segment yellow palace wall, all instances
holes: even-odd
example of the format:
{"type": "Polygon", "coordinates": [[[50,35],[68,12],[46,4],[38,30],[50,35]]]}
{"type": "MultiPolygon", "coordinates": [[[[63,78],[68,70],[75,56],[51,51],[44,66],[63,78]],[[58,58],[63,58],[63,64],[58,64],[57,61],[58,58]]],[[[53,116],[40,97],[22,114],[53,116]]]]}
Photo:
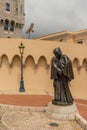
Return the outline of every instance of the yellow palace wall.
{"type": "Polygon", "coordinates": [[[67,43],[54,42],[48,41],[38,40],[18,39],[6,39],[1,38],[0,41],[0,92],[9,92],[14,91],[18,92],[19,91],[20,81],[20,56],[19,49],[18,47],[21,42],[23,42],[25,47],[24,54],[24,61],[23,59],[24,65],[24,84],[26,92],[28,91],[39,92],[39,95],[41,91],[44,92],[46,95],[47,93],[49,94],[53,93],[53,82],[54,81],[50,80],[50,66],[51,60],[53,56],[53,49],[57,47],[61,47],[63,54],[65,54],[69,56],[71,60],[73,65],[74,75],[75,79],[69,84],[71,84],[70,88],[73,96],[74,97],[76,98],[87,99],[87,44],[83,44],[67,43]]]}

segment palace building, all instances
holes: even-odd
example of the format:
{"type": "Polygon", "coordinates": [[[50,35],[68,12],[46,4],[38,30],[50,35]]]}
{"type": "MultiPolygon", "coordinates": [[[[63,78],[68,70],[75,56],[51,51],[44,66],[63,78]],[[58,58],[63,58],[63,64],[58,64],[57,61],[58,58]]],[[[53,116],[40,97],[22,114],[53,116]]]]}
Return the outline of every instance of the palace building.
{"type": "Polygon", "coordinates": [[[82,44],[87,43],[87,30],[82,30],[74,32],[66,30],[67,31],[63,31],[51,34],[37,38],[36,39],[42,40],[53,41],[62,42],[69,43],[67,42],[72,43],[82,44]]]}
{"type": "Polygon", "coordinates": [[[26,39],[22,38],[21,33],[25,22],[24,15],[24,0],[0,0],[0,92],[4,94],[5,93],[18,93],[19,91],[20,84],[21,68],[21,60],[19,47],[20,43],[23,43],[25,47],[24,49],[23,60],[23,68],[24,80],[25,92],[28,92],[32,94],[38,94],[53,95],[53,82],[50,78],[51,66],[51,62],[53,55],[54,57],[53,52],[54,48],[59,47],[60,47],[63,53],[67,55],[71,59],[74,73],[74,80],[71,82],[70,89],[74,98],[87,99],[87,43],[87,30],[77,31],[79,32],[64,31],[51,34],[41,37],[33,39],[26,39]]]}
{"type": "Polygon", "coordinates": [[[24,14],[25,16],[24,11],[24,0],[0,0],[0,37],[4,37],[8,38],[21,37],[21,32],[24,25],[24,14]]]}

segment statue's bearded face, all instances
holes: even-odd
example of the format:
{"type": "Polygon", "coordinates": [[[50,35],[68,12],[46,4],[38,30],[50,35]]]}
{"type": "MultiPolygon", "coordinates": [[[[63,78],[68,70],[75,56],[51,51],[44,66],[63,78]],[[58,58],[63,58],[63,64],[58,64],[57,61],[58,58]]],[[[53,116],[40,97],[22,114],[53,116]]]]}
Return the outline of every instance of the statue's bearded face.
{"type": "Polygon", "coordinates": [[[58,58],[62,57],[61,56],[61,54],[57,53],[55,53],[55,57],[58,58]]]}
{"type": "Polygon", "coordinates": [[[61,57],[62,53],[61,49],[58,47],[59,48],[55,48],[53,52],[55,56],[55,57],[59,59],[61,57]]]}

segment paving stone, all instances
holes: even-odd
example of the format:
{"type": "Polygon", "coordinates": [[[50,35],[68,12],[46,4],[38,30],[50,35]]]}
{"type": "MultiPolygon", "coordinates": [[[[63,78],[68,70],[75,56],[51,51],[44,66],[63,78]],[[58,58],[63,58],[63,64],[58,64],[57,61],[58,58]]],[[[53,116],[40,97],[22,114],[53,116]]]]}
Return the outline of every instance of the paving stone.
{"type": "Polygon", "coordinates": [[[6,109],[7,110],[9,108],[8,105],[2,104],[1,107],[2,109],[6,109]]]}
{"type": "Polygon", "coordinates": [[[18,111],[12,110],[14,111],[8,111],[4,113],[3,112],[2,121],[5,126],[6,127],[11,130],[83,130],[80,125],[75,122],[77,121],[62,121],[50,119],[46,117],[44,112],[32,112],[18,111]],[[53,126],[49,125],[52,123],[54,124],[56,123],[59,125],[57,126],[53,126]]]}

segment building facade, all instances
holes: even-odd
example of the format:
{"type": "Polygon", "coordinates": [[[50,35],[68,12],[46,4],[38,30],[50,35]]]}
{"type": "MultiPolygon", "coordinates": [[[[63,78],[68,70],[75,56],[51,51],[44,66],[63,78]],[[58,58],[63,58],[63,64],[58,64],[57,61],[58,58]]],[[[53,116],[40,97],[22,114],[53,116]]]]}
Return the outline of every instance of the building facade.
{"type": "Polygon", "coordinates": [[[19,38],[0,38],[0,93],[18,93],[19,91],[21,74],[21,70],[20,65],[21,67],[21,62],[20,55],[19,46],[21,42],[24,44],[25,48],[24,50],[23,61],[24,68],[23,68],[25,93],[36,94],[44,95],[42,94],[49,95],[53,95],[54,91],[53,84],[53,80],[50,79],[51,69],[51,60],[54,55],[53,56],[53,52],[54,48],[59,47],[60,47],[63,53],[64,54],[68,55],[72,62],[74,74],[74,80],[73,80],[69,83],[71,84],[70,87],[71,92],[74,98],[87,99],[87,44],[79,44],[71,43],[73,44],[67,43],[67,46],[65,42],[64,41],[61,45],[61,42],[53,41],[25,39],[19,38]]]}
{"type": "Polygon", "coordinates": [[[51,34],[37,38],[36,39],[42,40],[53,41],[62,42],[69,43],[73,43],[82,44],[87,43],[87,30],[81,30],[79,31],[74,32],[70,31],[64,31],[51,34]]]}
{"type": "Polygon", "coordinates": [[[24,14],[25,16],[24,11],[24,0],[0,0],[0,37],[5,37],[9,38],[14,37],[21,37],[21,32],[24,25],[24,14]]]}

